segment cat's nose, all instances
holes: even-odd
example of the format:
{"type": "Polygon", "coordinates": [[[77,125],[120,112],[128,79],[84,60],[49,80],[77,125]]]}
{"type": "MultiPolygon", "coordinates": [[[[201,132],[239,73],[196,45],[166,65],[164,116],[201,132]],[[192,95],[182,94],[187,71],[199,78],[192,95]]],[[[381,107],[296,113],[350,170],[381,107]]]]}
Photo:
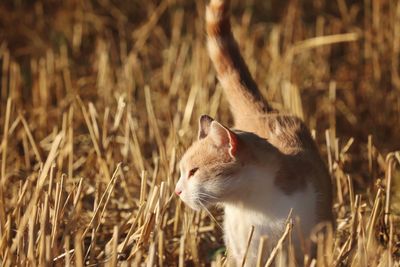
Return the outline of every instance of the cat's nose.
{"type": "Polygon", "coordinates": [[[180,190],[176,189],[175,192],[178,196],[182,193],[182,190],[180,190]]]}

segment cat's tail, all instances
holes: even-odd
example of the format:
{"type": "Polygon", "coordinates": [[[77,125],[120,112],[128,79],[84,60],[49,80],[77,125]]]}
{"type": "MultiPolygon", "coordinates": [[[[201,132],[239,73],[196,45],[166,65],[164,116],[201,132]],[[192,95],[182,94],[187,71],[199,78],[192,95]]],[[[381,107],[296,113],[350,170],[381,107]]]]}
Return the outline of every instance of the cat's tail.
{"type": "Polygon", "coordinates": [[[255,117],[264,115],[272,109],[262,97],[256,84],[252,77],[246,64],[240,53],[239,48],[232,34],[229,16],[229,0],[211,0],[206,9],[206,25],[208,37],[207,40],[208,51],[211,59],[217,72],[218,78],[223,88],[230,105],[235,121],[236,126],[243,124],[244,120],[248,120],[255,117]]]}

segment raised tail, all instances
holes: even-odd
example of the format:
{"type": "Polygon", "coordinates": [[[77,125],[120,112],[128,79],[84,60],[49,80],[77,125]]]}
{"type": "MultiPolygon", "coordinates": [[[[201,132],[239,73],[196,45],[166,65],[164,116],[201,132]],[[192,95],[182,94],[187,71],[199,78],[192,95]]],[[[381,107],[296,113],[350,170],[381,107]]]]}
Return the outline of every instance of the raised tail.
{"type": "Polygon", "coordinates": [[[218,78],[223,88],[230,105],[231,111],[234,117],[236,128],[244,125],[248,125],[250,119],[265,115],[268,112],[273,110],[262,97],[258,88],[250,73],[246,64],[240,53],[239,48],[232,34],[229,16],[229,0],[211,0],[206,9],[206,25],[208,37],[207,42],[208,51],[211,59],[217,72],[218,78]]]}

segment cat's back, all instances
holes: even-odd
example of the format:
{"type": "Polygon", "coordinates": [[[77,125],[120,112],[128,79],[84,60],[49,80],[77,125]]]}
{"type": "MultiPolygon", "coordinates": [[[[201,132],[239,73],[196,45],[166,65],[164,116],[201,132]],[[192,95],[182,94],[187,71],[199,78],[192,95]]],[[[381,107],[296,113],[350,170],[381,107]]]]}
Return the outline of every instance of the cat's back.
{"type": "Polygon", "coordinates": [[[260,116],[256,116],[240,121],[236,122],[235,128],[254,133],[263,138],[267,139],[269,143],[276,147],[281,153],[289,155],[298,154],[299,152],[318,153],[318,150],[308,128],[301,119],[295,116],[277,113],[271,113],[260,116]]]}

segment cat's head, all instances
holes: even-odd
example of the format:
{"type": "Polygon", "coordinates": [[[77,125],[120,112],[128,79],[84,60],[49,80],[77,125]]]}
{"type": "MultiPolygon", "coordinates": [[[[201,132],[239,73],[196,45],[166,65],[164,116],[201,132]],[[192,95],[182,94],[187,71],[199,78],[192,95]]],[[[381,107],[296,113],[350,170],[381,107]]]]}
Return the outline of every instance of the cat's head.
{"type": "Polygon", "coordinates": [[[185,153],[180,162],[180,177],[175,190],[176,193],[187,205],[196,210],[224,201],[229,195],[234,193],[235,189],[235,174],[239,171],[240,163],[239,151],[241,147],[237,134],[227,128],[207,115],[200,116],[199,127],[198,140],[193,143],[185,153]]]}

